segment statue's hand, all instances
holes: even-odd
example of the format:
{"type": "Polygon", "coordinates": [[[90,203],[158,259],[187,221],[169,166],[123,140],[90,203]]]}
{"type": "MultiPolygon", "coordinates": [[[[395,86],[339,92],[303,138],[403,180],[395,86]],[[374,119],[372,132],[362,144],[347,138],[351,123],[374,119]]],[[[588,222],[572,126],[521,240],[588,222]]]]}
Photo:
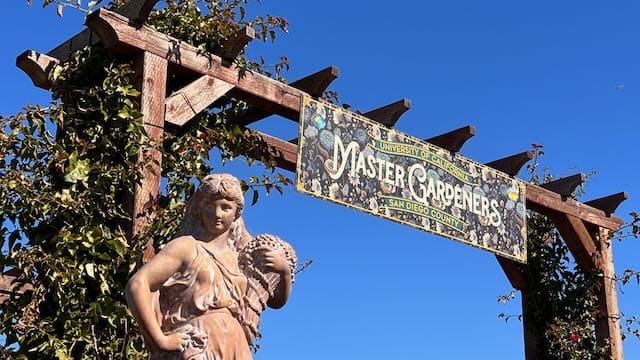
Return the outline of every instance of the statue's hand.
{"type": "Polygon", "coordinates": [[[167,335],[163,335],[162,338],[157,341],[157,345],[160,350],[168,352],[177,351],[184,351],[184,350],[188,344],[190,339],[189,335],[181,333],[175,333],[167,335]]]}
{"type": "Polygon", "coordinates": [[[291,270],[287,261],[284,254],[280,251],[274,250],[266,246],[264,246],[257,249],[258,251],[262,252],[263,258],[263,263],[266,270],[271,271],[278,273],[282,275],[291,275],[291,270]]]}

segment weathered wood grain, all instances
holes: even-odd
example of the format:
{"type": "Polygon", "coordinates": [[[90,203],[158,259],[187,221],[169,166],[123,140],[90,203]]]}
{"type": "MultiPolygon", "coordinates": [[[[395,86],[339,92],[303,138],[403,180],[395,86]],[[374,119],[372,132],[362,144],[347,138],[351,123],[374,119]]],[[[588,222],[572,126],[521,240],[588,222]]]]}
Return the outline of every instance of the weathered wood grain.
{"type": "MultiPolygon", "coordinates": [[[[48,52],[47,55],[57,58],[61,63],[68,61],[71,54],[76,51],[82,49],[87,46],[93,46],[99,43],[100,39],[89,29],[85,29],[64,42],[48,52]]],[[[130,20],[137,26],[144,23],[147,19],[158,0],[131,0],[120,8],[115,10],[115,12],[121,14],[130,20]]]]}
{"type": "MultiPolygon", "coordinates": [[[[339,72],[338,68],[334,66],[331,66],[297,80],[289,85],[303,92],[315,97],[321,97],[332,81],[339,77],[339,72]]],[[[251,106],[245,113],[240,115],[235,121],[240,125],[245,126],[263,119],[274,114],[251,106]]],[[[300,119],[292,119],[291,120],[297,121],[300,119]]]]}
{"type": "Polygon", "coordinates": [[[56,58],[31,50],[27,50],[16,58],[16,66],[25,72],[31,79],[35,86],[44,89],[48,89],[52,86],[49,77],[50,72],[59,62],[56,58]]]}
{"type": "Polygon", "coordinates": [[[376,109],[367,112],[362,115],[383,125],[389,128],[392,128],[403,114],[411,108],[411,101],[408,99],[403,99],[376,109]]]}
{"type": "Polygon", "coordinates": [[[470,125],[439,135],[424,140],[430,143],[437,146],[448,150],[452,152],[459,152],[466,141],[472,137],[476,135],[476,127],[470,125]]]}
{"type": "Polygon", "coordinates": [[[232,85],[208,75],[204,75],[199,78],[188,85],[177,91],[165,99],[165,119],[167,122],[177,126],[182,126],[199,113],[226,94],[229,90],[234,89],[232,85]]]}
{"type": "Polygon", "coordinates": [[[598,304],[599,314],[595,325],[597,345],[604,346],[608,343],[610,348],[610,353],[613,360],[623,360],[623,351],[620,318],[620,312],[618,307],[616,278],[613,257],[613,251],[609,236],[610,232],[606,229],[600,229],[598,234],[599,248],[601,259],[601,268],[603,277],[599,278],[598,290],[598,304]]]}
{"type": "Polygon", "coordinates": [[[563,198],[561,195],[533,184],[527,184],[526,191],[526,207],[543,215],[552,216],[556,213],[562,213],[571,215],[589,223],[609,229],[614,230],[618,228],[623,222],[623,220],[613,215],[609,217],[604,211],[571,199],[563,198]]]}
{"type": "Polygon", "coordinates": [[[299,115],[300,98],[303,92],[288,85],[279,82],[262,75],[245,70],[236,66],[226,67],[222,64],[223,59],[216,55],[203,52],[191,45],[158,32],[146,26],[135,28],[130,25],[127,18],[105,9],[101,9],[87,16],[86,25],[94,31],[101,39],[103,45],[115,51],[131,53],[133,49],[144,50],[202,75],[209,75],[233,85],[238,91],[240,97],[255,105],[265,111],[271,112],[296,121],[299,115]]]}
{"type": "MultiPolygon", "coordinates": [[[[139,77],[139,87],[141,94],[141,111],[143,115],[142,123],[149,139],[159,146],[152,148],[147,152],[139,154],[138,163],[146,165],[142,172],[142,181],[135,185],[133,197],[132,220],[132,236],[138,235],[151,221],[150,214],[157,203],[160,185],[162,156],[161,145],[163,140],[165,116],[164,102],[166,94],[167,70],[168,64],[166,59],[148,52],[144,52],[136,60],[137,73],[139,77]]],[[[153,241],[151,237],[146,246],[143,261],[148,261],[154,254],[153,241]]]]}

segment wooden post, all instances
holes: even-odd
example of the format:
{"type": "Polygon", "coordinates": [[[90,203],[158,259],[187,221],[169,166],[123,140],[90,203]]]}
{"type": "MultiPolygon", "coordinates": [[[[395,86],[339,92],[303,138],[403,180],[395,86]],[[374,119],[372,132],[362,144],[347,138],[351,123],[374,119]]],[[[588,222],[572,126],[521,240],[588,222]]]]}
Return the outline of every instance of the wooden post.
{"type": "Polygon", "coordinates": [[[526,360],[533,360],[538,359],[538,353],[539,337],[544,336],[544,334],[539,331],[535,325],[536,323],[533,318],[535,313],[535,290],[533,289],[526,288],[521,290],[522,313],[523,333],[524,337],[525,357],[526,360]]]}
{"type": "Polygon", "coordinates": [[[599,251],[601,256],[602,276],[599,280],[598,289],[599,315],[596,321],[596,337],[598,345],[602,346],[609,342],[611,360],[622,360],[623,358],[620,318],[617,299],[617,290],[612,250],[612,245],[609,238],[610,233],[608,229],[600,228],[598,236],[599,240],[599,251]]]}
{"type": "MultiPolygon", "coordinates": [[[[150,140],[156,143],[161,147],[164,129],[165,105],[168,63],[166,59],[149,52],[145,52],[135,60],[138,79],[138,84],[141,94],[141,111],[143,115],[142,121],[145,130],[150,140]]],[[[159,148],[151,148],[146,153],[139,153],[138,164],[147,163],[147,167],[141,171],[143,175],[141,181],[135,185],[132,204],[132,217],[131,236],[137,236],[141,230],[151,222],[150,213],[157,202],[160,186],[162,153],[159,148]]],[[[147,262],[154,254],[153,241],[150,237],[144,252],[143,261],[147,262]]]]}

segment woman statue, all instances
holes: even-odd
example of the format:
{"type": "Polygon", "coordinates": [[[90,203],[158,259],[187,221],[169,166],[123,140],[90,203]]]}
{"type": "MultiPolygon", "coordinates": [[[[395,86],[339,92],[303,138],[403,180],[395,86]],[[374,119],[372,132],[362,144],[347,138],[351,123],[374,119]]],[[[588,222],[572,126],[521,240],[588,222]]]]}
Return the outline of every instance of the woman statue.
{"type": "Polygon", "coordinates": [[[152,359],[180,359],[247,360],[252,358],[250,345],[257,332],[257,322],[265,303],[272,308],[281,308],[286,302],[291,290],[292,270],[295,266],[295,256],[287,244],[270,235],[261,235],[276,240],[276,244],[262,246],[257,239],[252,239],[245,228],[241,216],[244,203],[243,194],[239,181],[229,174],[217,174],[206,176],[189,202],[183,222],[176,238],[172,240],[154,257],[133,275],[126,288],[127,301],[139,325],[152,359]],[[259,296],[260,280],[262,280],[262,308],[259,296]],[[242,248],[251,248],[250,253],[242,248]]]}

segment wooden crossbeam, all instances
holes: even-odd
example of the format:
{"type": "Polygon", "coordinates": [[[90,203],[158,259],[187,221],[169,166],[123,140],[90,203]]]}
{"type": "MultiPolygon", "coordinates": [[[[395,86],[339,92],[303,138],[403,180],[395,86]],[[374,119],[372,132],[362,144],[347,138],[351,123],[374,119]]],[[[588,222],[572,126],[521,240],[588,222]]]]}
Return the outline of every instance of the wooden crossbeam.
{"type": "MultiPolygon", "coordinates": [[[[320,97],[328,87],[339,75],[339,69],[333,65],[317,72],[302,78],[291,83],[290,86],[300,90],[314,97],[320,97]]],[[[273,114],[263,110],[253,107],[240,116],[235,120],[240,125],[245,126],[263,119],[273,114]]]]}
{"type": "Polygon", "coordinates": [[[574,216],[592,224],[613,230],[617,229],[624,221],[616,216],[608,216],[604,211],[569,198],[564,198],[559,194],[536,185],[531,184],[527,184],[526,191],[526,201],[527,208],[546,216],[552,216],[557,213],[562,213],[574,216]]]}
{"type": "Polygon", "coordinates": [[[583,221],[576,216],[565,214],[556,214],[548,217],[554,224],[562,236],[580,268],[586,272],[599,268],[599,263],[598,254],[595,242],[583,221]]]}
{"type": "Polygon", "coordinates": [[[512,287],[518,290],[523,290],[527,288],[527,282],[525,274],[522,272],[521,267],[526,266],[512,260],[496,255],[496,258],[499,264],[505,273],[512,287]]]}
{"type": "Polygon", "coordinates": [[[178,126],[182,126],[199,113],[204,110],[217,100],[233,89],[233,85],[208,75],[204,75],[166,98],[165,103],[165,121],[178,126]]]}
{"type": "MultiPolygon", "coordinates": [[[[85,29],[48,52],[47,55],[57,58],[60,62],[65,62],[69,60],[69,56],[74,52],[82,49],[87,46],[93,46],[99,43],[100,39],[89,29],[85,29]]],[[[131,20],[135,25],[139,26],[145,22],[153,8],[159,0],[131,0],[122,6],[114,11],[131,20]]]]}
{"type": "Polygon", "coordinates": [[[487,163],[486,165],[493,168],[501,171],[505,173],[510,176],[516,176],[524,165],[533,158],[534,154],[535,153],[531,150],[524,152],[520,153],[497,160],[487,163]]]}
{"type": "Polygon", "coordinates": [[[41,88],[48,89],[52,86],[49,77],[50,72],[59,62],[58,60],[50,56],[42,54],[32,50],[27,50],[18,56],[16,60],[16,66],[25,72],[30,78],[35,86],[41,88]]]}
{"type": "Polygon", "coordinates": [[[248,43],[252,41],[255,37],[255,31],[252,27],[248,26],[240,29],[232,36],[226,40],[222,44],[222,48],[221,57],[228,63],[232,62],[241,52],[248,43]]]}
{"type": "Polygon", "coordinates": [[[143,50],[162,57],[187,69],[202,75],[208,75],[226,82],[234,86],[240,98],[262,109],[296,121],[299,114],[300,99],[303,94],[302,91],[259,74],[250,72],[235,66],[225,67],[222,58],[213,54],[205,53],[193,46],[144,26],[137,28],[131,26],[127,18],[105,9],[101,9],[87,16],[86,25],[100,37],[103,45],[117,52],[129,53],[143,50]]]}
{"type": "Polygon", "coordinates": [[[601,210],[608,214],[613,214],[618,207],[623,202],[629,198],[628,193],[624,192],[620,192],[612,195],[600,198],[585,202],[588,205],[601,210]]]}
{"type": "Polygon", "coordinates": [[[586,175],[581,173],[554,180],[544,184],[540,184],[541,187],[559,194],[566,197],[572,196],[572,195],[576,188],[582,184],[586,179],[586,175]]]}
{"type": "Polygon", "coordinates": [[[395,102],[370,111],[362,115],[381,124],[389,128],[392,128],[403,114],[411,108],[411,101],[408,99],[403,99],[395,102]]]}
{"type": "Polygon", "coordinates": [[[436,136],[435,136],[425,140],[432,144],[448,150],[452,152],[459,152],[465,142],[476,134],[476,127],[470,125],[436,136]]]}

